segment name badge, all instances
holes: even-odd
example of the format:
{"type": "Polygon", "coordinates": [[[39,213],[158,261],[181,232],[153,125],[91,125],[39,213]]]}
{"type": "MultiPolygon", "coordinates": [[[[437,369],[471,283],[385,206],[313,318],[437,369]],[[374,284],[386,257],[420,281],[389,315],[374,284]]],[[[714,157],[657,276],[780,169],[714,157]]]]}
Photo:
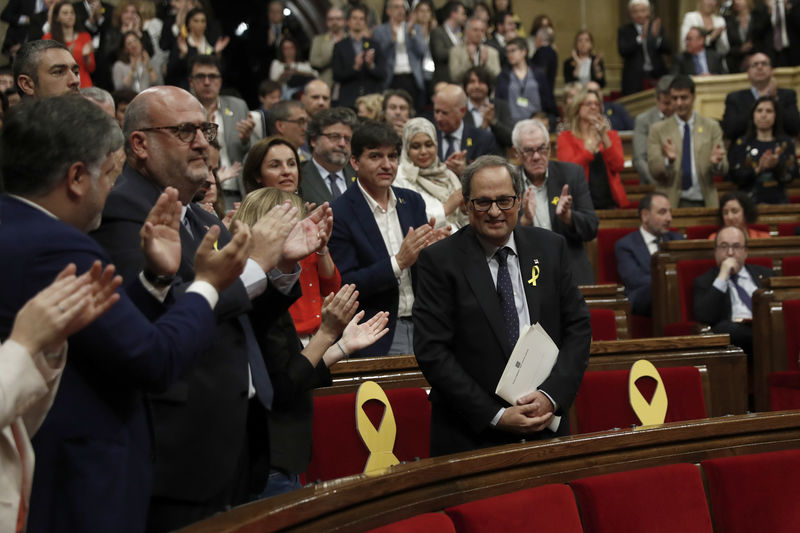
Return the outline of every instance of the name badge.
{"type": "Polygon", "coordinates": [[[516,99],[516,105],[519,107],[527,107],[530,101],[526,98],[521,96],[516,99]]]}

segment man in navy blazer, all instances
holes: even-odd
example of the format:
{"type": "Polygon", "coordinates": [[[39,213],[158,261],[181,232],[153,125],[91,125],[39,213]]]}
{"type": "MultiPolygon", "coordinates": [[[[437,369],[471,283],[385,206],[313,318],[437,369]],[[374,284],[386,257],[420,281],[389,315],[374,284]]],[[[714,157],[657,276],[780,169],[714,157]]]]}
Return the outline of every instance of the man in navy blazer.
{"type": "Polygon", "coordinates": [[[413,300],[414,265],[421,250],[441,235],[426,219],[424,201],[418,193],[407,189],[391,186],[396,174],[402,139],[387,123],[367,122],[353,134],[351,163],[357,174],[357,182],[339,197],[333,204],[334,223],[329,245],[331,255],[341,274],[343,284],[354,283],[359,292],[360,308],[365,311],[365,316],[372,316],[379,311],[390,312],[388,326],[390,333],[368,348],[351,355],[366,356],[412,353],[413,328],[411,322],[411,308],[413,300]]]}
{"type": "Polygon", "coordinates": [[[461,178],[470,223],[452,236],[422,251],[419,258],[417,272],[417,296],[414,304],[415,354],[420,368],[431,386],[431,456],[440,455],[517,442],[521,439],[542,439],[569,434],[568,414],[589,359],[591,328],[588,309],[571,273],[568,248],[562,236],[542,229],[517,226],[520,198],[525,185],[513,176],[518,171],[504,159],[496,156],[484,156],[468,167],[461,178]],[[539,323],[559,348],[555,365],[541,384],[530,384],[527,392],[513,406],[495,394],[495,389],[523,326],[539,323]],[[552,415],[562,416],[559,426],[550,426],[552,415]],[[503,266],[508,288],[503,290],[503,266]]]}
{"type": "Polygon", "coordinates": [[[619,276],[625,288],[626,295],[631,303],[631,313],[637,315],[650,316],[652,304],[651,281],[651,256],[657,251],[660,242],[683,239],[683,235],[670,231],[671,218],[671,209],[669,198],[663,193],[656,192],[647,195],[640,200],[638,207],[641,224],[639,229],[618,240],[615,244],[615,254],[619,276]]]}
{"type": "Polygon", "coordinates": [[[482,155],[498,154],[498,149],[493,133],[466,123],[464,117],[467,111],[467,95],[459,85],[449,84],[437,91],[433,98],[434,110],[434,119],[436,126],[440,160],[459,177],[466,166],[482,155]]]}
{"type": "Polygon", "coordinates": [[[374,41],[369,39],[366,17],[366,7],[359,5],[353,5],[348,12],[347,24],[349,35],[334,45],[332,64],[334,81],[339,85],[339,95],[334,105],[354,108],[356,99],[361,96],[382,91],[383,84],[382,80],[385,73],[383,63],[384,59],[374,41]]]}
{"type": "MultiPolygon", "coordinates": [[[[236,279],[245,262],[235,257],[250,240],[244,233],[229,250],[213,252],[213,238],[206,239],[194,259],[197,270],[195,282],[180,296],[161,289],[152,281],[175,275],[181,252],[177,239],[180,212],[175,189],[168,189],[158,200],[141,232],[144,268],[127,278],[118,303],[89,327],[70,337],[68,359],[54,404],[34,440],[36,462],[27,532],[68,532],[107,531],[139,533],[144,531],[152,480],[152,432],[143,393],[163,390],[178,377],[216,333],[213,311],[219,292],[236,279]],[[172,307],[165,311],[163,301],[172,307]]],[[[110,265],[109,255],[85,233],[98,225],[105,198],[118,174],[123,140],[117,123],[96,105],[78,96],[62,96],[28,103],[7,116],[0,141],[6,195],[0,196],[0,243],[7,259],[0,264],[3,297],[0,301],[0,337],[7,337],[17,310],[32,296],[52,282],[56,274],[71,262],[81,274],[97,262],[110,265]]]]}

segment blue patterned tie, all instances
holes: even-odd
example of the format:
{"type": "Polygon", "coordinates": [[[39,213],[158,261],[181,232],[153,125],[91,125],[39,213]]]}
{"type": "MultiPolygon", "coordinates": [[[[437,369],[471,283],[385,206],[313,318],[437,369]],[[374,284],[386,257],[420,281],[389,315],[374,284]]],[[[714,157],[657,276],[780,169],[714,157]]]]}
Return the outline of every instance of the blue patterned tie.
{"type": "Polygon", "coordinates": [[[507,259],[508,255],[511,250],[507,247],[502,247],[494,254],[499,266],[497,278],[497,290],[506,331],[510,347],[513,348],[516,344],[519,334],[519,318],[517,313],[512,284],[510,275],[507,264],[507,259]]]}
{"type": "Polygon", "coordinates": [[[682,189],[685,190],[689,189],[692,185],[691,145],[691,129],[687,121],[684,125],[684,129],[682,153],[681,171],[682,177],[682,189]]]}
{"type": "Polygon", "coordinates": [[[738,284],[739,274],[735,273],[731,274],[730,278],[738,294],[739,298],[746,307],[752,312],[752,300],[750,294],[748,294],[746,290],[738,284]]]}

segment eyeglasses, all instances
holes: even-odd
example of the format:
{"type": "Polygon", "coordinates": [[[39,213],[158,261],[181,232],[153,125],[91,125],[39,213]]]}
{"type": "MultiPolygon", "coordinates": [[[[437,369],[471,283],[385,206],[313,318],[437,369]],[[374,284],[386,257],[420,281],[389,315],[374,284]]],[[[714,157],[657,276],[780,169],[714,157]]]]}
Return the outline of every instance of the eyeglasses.
{"type": "Polygon", "coordinates": [[[309,119],[305,117],[300,117],[302,118],[290,119],[277,119],[283,122],[289,122],[297,124],[304,127],[308,124],[309,120],[309,119]]]}
{"type": "Polygon", "coordinates": [[[743,250],[747,247],[740,243],[728,244],[730,243],[719,243],[716,247],[717,249],[726,253],[730,250],[733,250],[735,253],[743,250]]]}
{"type": "Polygon", "coordinates": [[[482,198],[474,199],[470,199],[474,210],[478,212],[486,212],[490,210],[493,204],[496,204],[499,209],[504,211],[512,209],[514,206],[518,197],[516,196],[501,196],[494,199],[482,198]]]}
{"type": "Polygon", "coordinates": [[[534,153],[538,153],[540,156],[545,157],[549,154],[550,148],[550,144],[544,144],[536,148],[532,147],[527,147],[520,149],[523,158],[529,158],[533,157],[534,153]]]}
{"type": "Polygon", "coordinates": [[[349,145],[353,137],[336,133],[320,133],[320,135],[327,137],[329,141],[335,144],[340,142],[343,139],[349,145]]]}
{"type": "Polygon", "coordinates": [[[164,130],[168,131],[177,137],[181,141],[185,143],[190,143],[194,140],[198,129],[202,132],[207,142],[213,142],[217,136],[219,126],[214,123],[205,122],[197,124],[187,122],[172,126],[165,126],[141,128],[137,131],[159,131],[164,130]]]}
{"type": "Polygon", "coordinates": [[[770,63],[766,61],[754,61],[749,63],[749,68],[765,67],[769,67],[770,63]]]}
{"type": "Polygon", "coordinates": [[[218,81],[223,77],[219,74],[211,73],[205,74],[207,73],[200,73],[189,76],[191,79],[197,81],[218,81]]]}

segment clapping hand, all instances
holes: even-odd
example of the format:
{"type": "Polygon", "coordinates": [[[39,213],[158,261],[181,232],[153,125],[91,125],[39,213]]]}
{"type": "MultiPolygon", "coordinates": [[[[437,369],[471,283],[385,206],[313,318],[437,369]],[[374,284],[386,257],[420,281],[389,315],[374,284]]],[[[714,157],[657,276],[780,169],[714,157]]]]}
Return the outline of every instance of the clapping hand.
{"type": "Polygon", "coordinates": [[[172,187],[167,187],[151,210],[140,231],[140,245],[145,257],[145,268],[150,272],[158,276],[171,276],[175,274],[180,266],[181,256],[181,247],[179,231],[181,216],[181,204],[178,198],[178,190],[172,187]]]}
{"type": "Polygon", "coordinates": [[[720,144],[717,144],[712,150],[710,160],[711,164],[716,166],[722,161],[726,154],[724,147],[720,144]]]}
{"type": "Polygon", "coordinates": [[[572,196],[569,192],[569,185],[564,184],[559,199],[555,214],[562,222],[570,226],[572,222],[572,210],[571,208],[573,200],[572,196]]]}

